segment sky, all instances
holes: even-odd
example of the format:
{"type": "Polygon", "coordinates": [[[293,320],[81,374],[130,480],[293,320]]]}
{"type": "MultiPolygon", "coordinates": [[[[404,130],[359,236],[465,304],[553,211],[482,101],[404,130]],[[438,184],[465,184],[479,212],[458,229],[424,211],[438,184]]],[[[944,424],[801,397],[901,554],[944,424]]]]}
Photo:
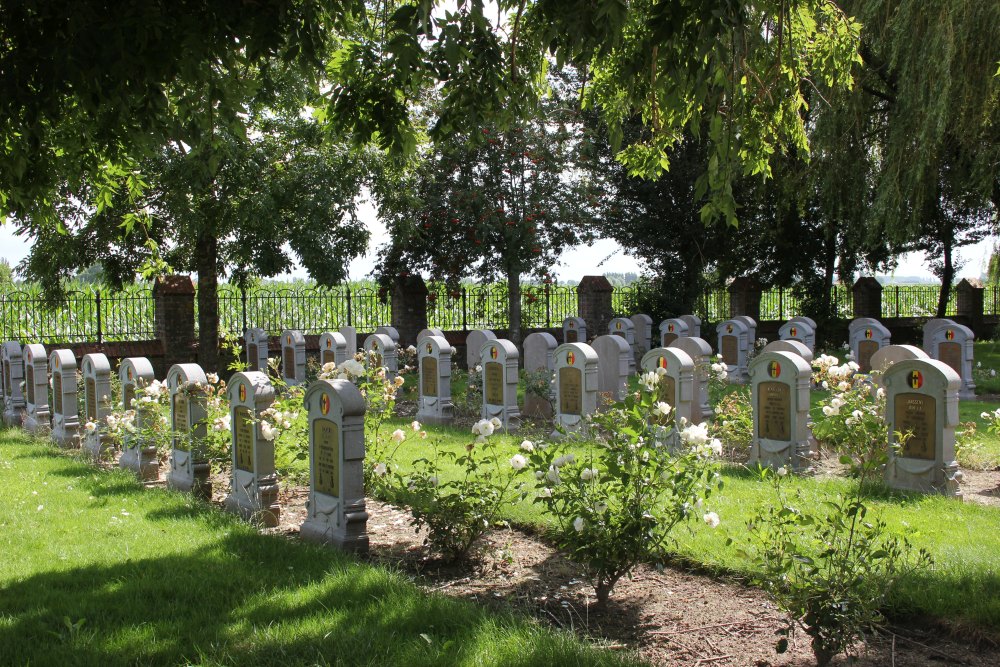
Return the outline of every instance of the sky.
{"type": "MultiPolygon", "coordinates": [[[[560,281],[578,281],[583,275],[600,275],[606,273],[640,273],[643,268],[639,260],[626,254],[616,242],[609,240],[599,240],[590,245],[581,245],[569,250],[564,254],[555,270],[556,275],[560,281]]],[[[359,209],[359,218],[368,225],[371,232],[368,254],[350,262],[349,275],[351,279],[370,278],[375,265],[378,248],[387,241],[386,228],[379,223],[371,202],[364,202],[359,209]]],[[[956,279],[963,277],[979,277],[985,271],[994,241],[991,237],[975,245],[965,247],[960,250],[960,258],[966,262],[956,279]]],[[[12,225],[1,225],[0,230],[0,256],[14,266],[26,256],[30,248],[30,238],[15,236],[12,225]]],[[[902,257],[895,275],[934,278],[927,267],[922,253],[910,253],[902,257]]],[[[289,277],[307,277],[306,272],[300,268],[290,272],[289,277]]]]}

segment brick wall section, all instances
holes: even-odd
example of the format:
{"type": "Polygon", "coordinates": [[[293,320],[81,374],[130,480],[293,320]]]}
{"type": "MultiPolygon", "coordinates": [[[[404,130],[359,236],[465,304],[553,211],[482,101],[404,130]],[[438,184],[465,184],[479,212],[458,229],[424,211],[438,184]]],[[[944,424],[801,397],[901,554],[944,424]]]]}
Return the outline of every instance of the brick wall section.
{"type": "Polygon", "coordinates": [[[873,277],[868,276],[859,278],[852,287],[853,314],[855,318],[866,317],[880,319],[882,315],[882,285],[873,277]]]}
{"type": "Polygon", "coordinates": [[[748,316],[756,321],[760,320],[761,285],[754,279],[747,277],[738,277],[730,283],[728,290],[730,297],[730,317],[741,315],[748,316]]]}
{"type": "Polygon", "coordinates": [[[985,288],[980,280],[965,278],[956,286],[956,316],[968,320],[967,326],[976,331],[982,328],[984,309],[985,288]]]}
{"type": "Polygon", "coordinates": [[[400,277],[394,280],[391,298],[392,322],[399,333],[401,346],[415,345],[417,334],[427,327],[427,300],[428,290],[421,276],[409,276],[404,278],[400,277]]]}
{"type": "MultiPolygon", "coordinates": [[[[577,290],[578,308],[577,315],[585,320],[589,338],[608,333],[610,321],[614,316],[612,305],[612,299],[613,287],[604,276],[584,276],[580,282],[577,290]]],[[[524,330],[521,336],[528,336],[528,331],[524,330]]],[[[561,331],[556,339],[561,341],[561,331]]]]}
{"type": "Polygon", "coordinates": [[[197,362],[197,353],[194,312],[195,300],[195,289],[190,276],[171,275],[157,278],[153,287],[153,293],[155,312],[155,329],[163,347],[163,362],[168,369],[172,364],[197,362]]]}

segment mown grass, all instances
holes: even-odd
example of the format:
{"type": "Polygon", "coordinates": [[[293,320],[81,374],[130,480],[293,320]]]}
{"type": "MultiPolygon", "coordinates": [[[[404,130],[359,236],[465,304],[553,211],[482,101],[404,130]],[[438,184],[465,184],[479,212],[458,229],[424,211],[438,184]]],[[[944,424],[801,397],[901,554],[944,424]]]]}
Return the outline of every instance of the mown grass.
{"type": "Polygon", "coordinates": [[[299,665],[637,665],[628,658],[590,647],[568,634],[549,631],[522,617],[492,611],[425,591],[384,568],[370,566],[335,551],[256,532],[251,526],[180,493],[145,489],[125,473],[101,472],[16,432],[0,432],[0,482],[5,494],[0,526],[0,664],[24,665],[299,665]]]}

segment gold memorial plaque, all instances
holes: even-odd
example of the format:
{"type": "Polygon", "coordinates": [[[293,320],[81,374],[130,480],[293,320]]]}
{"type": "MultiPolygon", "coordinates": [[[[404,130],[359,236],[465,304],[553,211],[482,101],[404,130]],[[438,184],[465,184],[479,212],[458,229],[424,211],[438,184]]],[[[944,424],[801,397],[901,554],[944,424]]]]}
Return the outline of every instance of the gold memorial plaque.
{"type": "Polygon", "coordinates": [[[571,367],[561,367],[558,375],[559,389],[559,414],[570,415],[582,416],[583,380],[583,370],[571,367]]]}
{"type": "Polygon", "coordinates": [[[671,422],[676,418],[676,407],[677,403],[676,390],[676,379],[668,375],[660,376],[658,388],[658,400],[667,403],[675,409],[671,414],[671,422]]]}
{"type": "Polygon", "coordinates": [[[295,349],[292,347],[284,347],[283,352],[283,371],[285,379],[295,379],[296,375],[295,364],[295,349]]]}
{"type": "Polygon", "coordinates": [[[87,378],[85,381],[85,398],[86,416],[88,420],[96,421],[98,414],[97,407],[96,384],[94,378],[87,378]]]}
{"type": "Polygon", "coordinates": [[[893,430],[902,433],[913,433],[900,450],[900,456],[927,460],[935,460],[937,435],[936,422],[936,401],[934,397],[922,394],[908,392],[895,395],[893,408],[895,416],[893,430]]]}
{"type": "Polygon", "coordinates": [[[123,399],[124,409],[127,410],[131,409],[132,404],[135,398],[135,390],[134,385],[130,384],[126,384],[123,388],[123,399]]]}
{"type": "Polygon", "coordinates": [[[421,396],[432,397],[437,397],[438,391],[438,363],[436,358],[429,356],[425,356],[421,361],[421,396]]]}
{"type": "Polygon", "coordinates": [[[578,342],[578,330],[574,329],[569,329],[565,331],[564,340],[565,338],[565,343],[573,343],[578,342]]]}
{"type": "Polygon", "coordinates": [[[54,405],[53,412],[56,414],[62,414],[63,410],[62,381],[62,377],[61,373],[55,373],[52,377],[53,405],[54,405]]]}
{"type": "Polygon", "coordinates": [[[189,432],[190,428],[188,421],[188,396],[179,391],[173,395],[173,408],[172,412],[173,424],[173,431],[180,433],[185,433],[189,432]]]}
{"type": "Polygon", "coordinates": [[[29,364],[26,369],[26,402],[33,405],[35,401],[34,371],[33,366],[29,364]]]}
{"type": "Polygon", "coordinates": [[[871,371],[871,359],[874,354],[879,348],[879,344],[871,340],[864,340],[858,342],[858,363],[860,372],[866,373],[871,371]]]}
{"type": "Polygon", "coordinates": [[[666,347],[678,338],[678,334],[666,332],[662,334],[661,341],[661,346],[666,347]]]}
{"type": "Polygon", "coordinates": [[[485,395],[486,403],[492,405],[504,405],[503,376],[503,365],[496,362],[487,362],[484,367],[485,391],[485,395]]]}
{"type": "Polygon", "coordinates": [[[335,354],[333,350],[325,349],[321,351],[321,365],[324,365],[328,363],[335,363],[335,354]]]}
{"type": "Polygon", "coordinates": [[[252,473],[254,469],[253,451],[255,426],[250,408],[243,406],[236,406],[233,411],[233,444],[236,469],[252,473]]]}
{"type": "Polygon", "coordinates": [[[791,427],[791,404],[790,385],[780,382],[771,381],[758,384],[758,438],[780,441],[788,441],[792,440],[791,427]]]}
{"type": "Polygon", "coordinates": [[[259,371],[258,358],[259,353],[257,344],[252,343],[247,345],[248,365],[248,370],[255,371],[259,371]]]}
{"type": "Polygon", "coordinates": [[[941,342],[938,346],[938,359],[949,366],[962,378],[962,348],[961,344],[952,342],[941,342]]]}
{"type": "Polygon", "coordinates": [[[724,363],[729,366],[734,366],[738,364],[738,341],[737,336],[729,335],[722,336],[721,351],[724,363]]]}
{"type": "Polygon", "coordinates": [[[340,440],[338,425],[333,421],[317,417],[313,422],[314,468],[314,492],[339,497],[340,440]]]}

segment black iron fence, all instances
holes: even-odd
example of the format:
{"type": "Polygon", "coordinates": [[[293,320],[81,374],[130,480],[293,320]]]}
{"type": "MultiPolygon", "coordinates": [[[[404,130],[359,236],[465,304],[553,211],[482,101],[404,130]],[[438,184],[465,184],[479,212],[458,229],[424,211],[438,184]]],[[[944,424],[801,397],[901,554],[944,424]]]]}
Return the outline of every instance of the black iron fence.
{"type": "MultiPolygon", "coordinates": [[[[446,285],[433,283],[428,286],[427,307],[428,326],[445,330],[504,329],[509,327],[509,290],[502,284],[470,285],[453,288],[446,285]]],[[[564,318],[577,315],[577,292],[575,286],[544,284],[526,284],[521,286],[521,323],[524,328],[547,328],[560,327],[564,318]]]]}
{"type": "Polygon", "coordinates": [[[246,288],[230,284],[219,285],[219,312],[220,330],[240,334],[249,327],[261,327],[271,335],[279,335],[284,329],[295,329],[307,334],[316,334],[343,326],[354,326],[360,331],[371,331],[380,326],[391,325],[391,305],[385,293],[373,286],[352,287],[348,285],[335,287],[262,285],[246,288]]]}
{"type": "Polygon", "coordinates": [[[48,299],[37,289],[19,290],[0,294],[0,339],[37,342],[44,344],[85,342],[106,342],[148,340],[156,338],[152,292],[148,286],[136,286],[120,292],[99,289],[70,291],[60,298],[48,299]]]}

